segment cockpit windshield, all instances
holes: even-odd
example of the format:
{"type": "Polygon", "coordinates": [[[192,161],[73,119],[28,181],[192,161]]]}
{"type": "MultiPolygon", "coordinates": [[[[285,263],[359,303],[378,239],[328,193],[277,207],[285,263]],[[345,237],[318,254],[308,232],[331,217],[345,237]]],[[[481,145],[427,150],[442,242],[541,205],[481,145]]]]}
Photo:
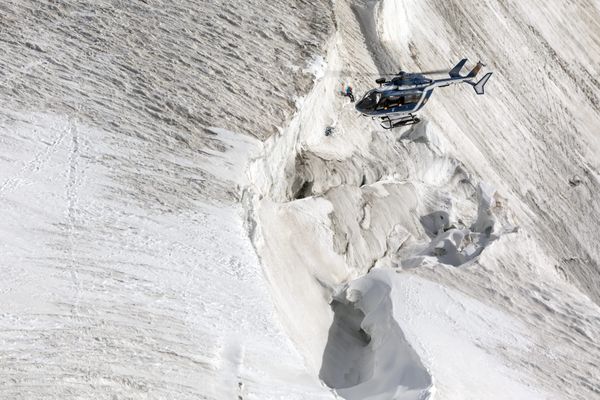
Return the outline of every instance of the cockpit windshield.
{"type": "Polygon", "coordinates": [[[367,92],[361,100],[357,103],[357,107],[362,109],[369,110],[374,109],[375,107],[379,102],[381,98],[381,93],[376,90],[372,90],[368,92],[367,92]]]}

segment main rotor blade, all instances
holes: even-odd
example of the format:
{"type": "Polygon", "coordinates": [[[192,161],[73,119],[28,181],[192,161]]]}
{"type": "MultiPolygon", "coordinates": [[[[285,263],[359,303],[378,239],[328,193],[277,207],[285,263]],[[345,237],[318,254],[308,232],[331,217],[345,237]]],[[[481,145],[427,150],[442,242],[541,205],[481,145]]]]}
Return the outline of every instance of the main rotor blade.
{"type": "MultiPolygon", "coordinates": [[[[352,71],[331,70],[325,71],[325,75],[334,76],[354,76],[375,77],[398,76],[400,72],[392,73],[378,73],[374,72],[352,71]]],[[[403,71],[409,74],[423,74],[421,75],[445,74],[449,73],[449,69],[438,69],[440,70],[420,71],[403,71]]]]}
{"type": "Polygon", "coordinates": [[[425,75],[434,74],[448,74],[450,70],[446,69],[440,69],[438,70],[422,71],[418,73],[425,75]]]}
{"type": "Polygon", "coordinates": [[[334,76],[360,76],[371,77],[393,75],[398,75],[396,74],[383,74],[367,72],[351,71],[331,70],[327,70],[329,71],[325,71],[325,75],[334,76]]]}

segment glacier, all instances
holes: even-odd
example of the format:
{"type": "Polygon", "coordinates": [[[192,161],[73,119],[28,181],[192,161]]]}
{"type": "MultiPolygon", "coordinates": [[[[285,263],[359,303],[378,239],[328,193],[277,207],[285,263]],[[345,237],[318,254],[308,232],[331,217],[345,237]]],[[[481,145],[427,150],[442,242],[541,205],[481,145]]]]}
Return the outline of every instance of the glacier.
{"type": "Polygon", "coordinates": [[[0,68],[0,265],[4,278],[0,288],[0,398],[189,399],[439,399],[588,399],[600,396],[600,237],[599,166],[600,85],[596,79],[600,58],[600,3],[593,1],[356,0],[271,2],[259,1],[53,1],[9,0],[0,5],[2,61],[0,68]],[[468,86],[437,89],[417,125],[387,131],[357,113],[338,88],[349,83],[358,96],[374,86],[376,74],[449,68],[463,57],[483,61],[494,74],[481,97],[468,86]]]}

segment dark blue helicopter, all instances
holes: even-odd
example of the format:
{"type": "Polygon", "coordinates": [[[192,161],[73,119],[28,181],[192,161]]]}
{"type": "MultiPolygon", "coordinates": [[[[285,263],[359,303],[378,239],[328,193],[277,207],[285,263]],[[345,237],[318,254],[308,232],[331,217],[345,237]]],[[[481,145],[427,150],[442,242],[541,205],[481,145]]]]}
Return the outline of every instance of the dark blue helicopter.
{"type": "Polygon", "coordinates": [[[428,78],[422,73],[408,73],[401,71],[391,79],[381,78],[375,80],[380,86],[367,92],[355,106],[356,110],[364,115],[380,119],[382,128],[391,129],[395,127],[418,123],[419,119],[413,114],[421,109],[426,104],[435,88],[464,82],[474,87],[475,92],[479,95],[484,94],[484,87],[491,76],[492,72],[487,73],[477,82],[472,81],[484,65],[480,61],[466,76],[461,76],[460,72],[468,60],[463,58],[456,66],[449,71],[450,78],[436,80],[428,78]]]}

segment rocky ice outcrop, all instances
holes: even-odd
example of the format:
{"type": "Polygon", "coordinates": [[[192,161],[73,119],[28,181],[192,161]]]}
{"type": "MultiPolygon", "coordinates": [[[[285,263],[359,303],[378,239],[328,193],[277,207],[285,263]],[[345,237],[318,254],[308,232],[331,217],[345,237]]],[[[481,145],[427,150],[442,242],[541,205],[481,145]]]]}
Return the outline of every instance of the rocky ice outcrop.
{"type": "Polygon", "coordinates": [[[333,323],[330,328],[319,376],[329,386],[346,399],[351,400],[382,400],[387,399],[410,400],[424,400],[430,398],[432,387],[432,378],[418,356],[405,337],[393,314],[393,307],[391,299],[391,288],[386,281],[373,278],[356,280],[342,288],[339,293],[335,295],[331,305],[334,315],[333,323]]]}

